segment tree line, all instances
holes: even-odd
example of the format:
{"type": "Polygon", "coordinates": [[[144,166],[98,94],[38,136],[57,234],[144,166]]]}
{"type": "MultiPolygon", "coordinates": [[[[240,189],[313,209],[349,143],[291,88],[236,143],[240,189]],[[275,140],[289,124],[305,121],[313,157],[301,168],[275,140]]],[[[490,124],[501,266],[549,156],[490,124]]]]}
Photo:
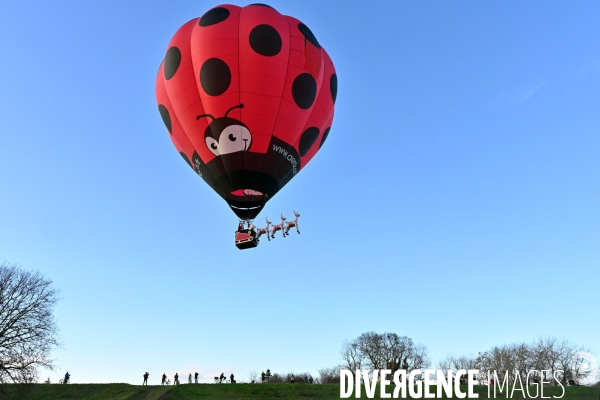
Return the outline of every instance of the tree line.
{"type": "MultiPolygon", "coordinates": [[[[53,315],[54,308],[59,300],[59,292],[52,287],[52,282],[39,273],[23,270],[17,264],[0,263],[0,383],[30,383],[38,381],[38,368],[54,369],[54,362],[50,357],[51,351],[59,345],[58,330],[53,315]]],[[[579,380],[586,384],[593,383],[584,376],[598,375],[597,363],[593,372],[585,355],[591,352],[589,348],[574,344],[567,340],[550,337],[540,337],[531,343],[521,342],[503,345],[496,345],[475,355],[447,356],[438,363],[437,369],[453,371],[475,369],[481,371],[477,379],[482,383],[488,380],[487,371],[496,371],[498,379],[513,382],[518,377],[524,382],[533,379],[554,382],[555,376],[564,384],[579,380]]],[[[351,370],[354,375],[356,370],[390,370],[392,374],[399,370],[413,371],[429,369],[431,365],[427,347],[406,336],[402,336],[395,333],[378,333],[370,331],[362,334],[356,338],[342,343],[340,365],[319,370],[319,376],[314,377],[309,373],[273,373],[269,370],[260,374],[251,371],[249,380],[255,383],[280,383],[294,381],[298,383],[339,383],[341,369],[351,370]]],[[[600,376],[592,376],[597,380],[600,376]]]]}
{"type": "Polygon", "coordinates": [[[566,339],[558,339],[554,337],[540,337],[531,343],[519,342],[510,344],[493,346],[486,351],[480,352],[476,355],[448,356],[439,363],[439,369],[457,371],[461,369],[478,369],[482,371],[478,377],[481,382],[487,380],[487,371],[497,371],[498,378],[502,381],[507,377],[509,382],[514,382],[518,375],[522,382],[526,382],[527,378],[537,383],[543,381],[552,381],[552,384],[559,384],[552,378],[556,376],[562,384],[575,383],[583,378],[587,371],[587,367],[584,363],[589,362],[581,353],[590,353],[591,349],[572,343],[566,339]]]}
{"type": "MultiPolygon", "coordinates": [[[[481,385],[488,380],[488,371],[496,371],[498,379],[513,383],[517,375],[525,383],[527,379],[539,383],[543,381],[559,384],[552,378],[556,376],[562,384],[591,383],[584,377],[596,374],[590,378],[598,380],[597,365],[595,372],[586,357],[592,349],[574,344],[567,340],[553,337],[540,337],[531,343],[522,342],[503,345],[496,345],[475,355],[447,356],[438,363],[437,370],[451,370],[455,375],[458,370],[479,370],[478,380],[481,385]]],[[[432,367],[426,346],[416,343],[410,338],[393,333],[384,333],[366,332],[352,340],[343,342],[341,350],[341,362],[338,369],[348,369],[355,375],[355,370],[390,370],[392,374],[399,370],[406,370],[408,374],[414,370],[424,370],[432,367]]]]}

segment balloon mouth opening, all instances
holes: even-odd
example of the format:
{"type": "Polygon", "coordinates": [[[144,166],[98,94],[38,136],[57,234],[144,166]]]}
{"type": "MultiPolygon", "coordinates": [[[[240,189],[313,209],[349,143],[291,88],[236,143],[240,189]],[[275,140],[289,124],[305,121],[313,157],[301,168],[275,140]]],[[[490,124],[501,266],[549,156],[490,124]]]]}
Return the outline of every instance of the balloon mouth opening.
{"type": "Polygon", "coordinates": [[[251,189],[240,189],[231,192],[231,195],[238,197],[253,196],[263,196],[262,192],[251,189]]]}
{"type": "Polygon", "coordinates": [[[262,208],[262,206],[246,207],[238,207],[230,204],[230,207],[237,210],[247,211],[252,210],[257,210],[262,208]]]}

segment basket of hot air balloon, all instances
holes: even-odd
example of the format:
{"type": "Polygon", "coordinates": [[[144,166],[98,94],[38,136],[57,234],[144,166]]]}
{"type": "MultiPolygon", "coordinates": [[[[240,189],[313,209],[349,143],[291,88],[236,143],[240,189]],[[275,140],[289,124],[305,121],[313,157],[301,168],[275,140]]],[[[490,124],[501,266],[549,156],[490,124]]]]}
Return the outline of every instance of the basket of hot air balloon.
{"type": "Polygon", "coordinates": [[[175,148],[189,165],[229,206],[242,221],[252,221],[270,200],[315,156],[327,138],[332,125],[337,89],[337,75],[332,61],[311,30],[303,23],[292,17],[283,15],[271,7],[261,4],[254,4],[243,7],[228,4],[215,7],[180,27],[171,40],[156,78],[156,97],[160,114],[175,148]]]}

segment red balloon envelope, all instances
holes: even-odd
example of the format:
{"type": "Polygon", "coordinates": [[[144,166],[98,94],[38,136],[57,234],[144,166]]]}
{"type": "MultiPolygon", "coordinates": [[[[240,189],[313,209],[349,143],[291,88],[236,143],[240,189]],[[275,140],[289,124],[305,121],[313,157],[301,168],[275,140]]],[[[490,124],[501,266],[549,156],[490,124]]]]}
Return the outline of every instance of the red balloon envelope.
{"type": "Polygon", "coordinates": [[[255,4],[244,7],[220,5],[183,25],[172,38],[156,79],[156,97],[160,114],[175,146],[185,160],[229,205],[239,218],[248,219],[256,217],[266,203],[308,163],[324,143],[331,127],[337,90],[337,77],[332,61],[309,28],[297,19],[282,14],[267,5],[255,4]]]}

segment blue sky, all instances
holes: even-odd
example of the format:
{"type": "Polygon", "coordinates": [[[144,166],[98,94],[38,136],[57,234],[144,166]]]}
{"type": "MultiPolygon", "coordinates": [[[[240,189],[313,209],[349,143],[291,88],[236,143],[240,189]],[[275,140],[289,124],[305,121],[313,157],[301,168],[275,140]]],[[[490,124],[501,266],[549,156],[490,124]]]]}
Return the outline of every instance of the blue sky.
{"type": "Polygon", "coordinates": [[[0,151],[0,259],[44,272],[64,296],[55,311],[64,347],[54,352],[59,368],[43,375],[56,380],[68,369],[75,382],[141,382],[145,370],[155,384],[161,374],[200,372],[206,382],[222,371],[246,380],[249,371],[312,372],[337,364],[342,342],[366,331],[395,332],[427,345],[433,364],[447,355],[481,352],[496,344],[534,340],[539,334],[563,337],[600,351],[598,296],[600,277],[600,157],[600,5],[597,1],[553,2],[414,2],[270,1],[271,6],[306,23],[329,53],[337,69],[339,86],[334,123],[326,144],[308,166],[268,204],[258,220],[299,211],[302,234],[265,242],[252,251],[237,251],[231,236],[238,220],[223,201],[189,169],[172,146],[154,101],[154,78],[171,37],[182,24],[219,4],[201,1],[64,1],[54,4],[38,0],[5,3],[1,14],[0,115],[3,124],[0,151]]]}

